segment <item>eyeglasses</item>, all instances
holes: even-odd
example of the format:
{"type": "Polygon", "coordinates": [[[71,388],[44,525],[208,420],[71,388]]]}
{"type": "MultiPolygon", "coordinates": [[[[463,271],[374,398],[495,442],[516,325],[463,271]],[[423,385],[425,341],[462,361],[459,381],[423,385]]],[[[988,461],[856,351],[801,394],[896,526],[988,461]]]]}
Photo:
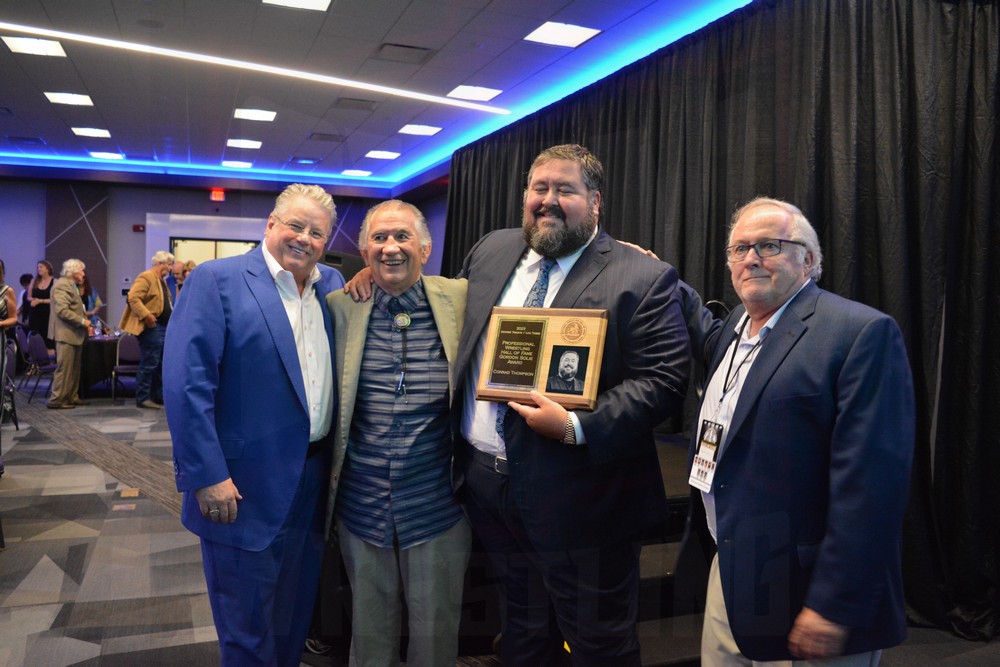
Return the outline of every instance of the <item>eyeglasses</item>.
{"type": "Polygon", "coordinates": [[[805,247],[805,243],[787,239],[764,239],[753,244],[737,244],[729,246],[725,248],[725,254],[728,262],[735,262],[743,260],[748,254],[751,248],[755,250],[758,256],[762,258],[779,255],[782,251],[782,244],[789,243],[805,247]]]}
{"type": "Polygon", "coordinates": [[[312,228],[307,228],[296,222],[286,222],[276,214],[271,213],[275,218],[284,225],[297,237],[301,236],[305,232],[311,240],[319,242],[324,242],[329,238],[329,234],[312,228]]]}

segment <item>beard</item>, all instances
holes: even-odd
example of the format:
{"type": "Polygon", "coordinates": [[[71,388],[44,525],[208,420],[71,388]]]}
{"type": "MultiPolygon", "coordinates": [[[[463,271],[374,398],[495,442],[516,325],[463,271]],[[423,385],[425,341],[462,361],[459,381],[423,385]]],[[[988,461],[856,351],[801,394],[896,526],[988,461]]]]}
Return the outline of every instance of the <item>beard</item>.
{"type": "Polygon", "coordinates": [[[590,209],[578,225],[570,225],[566,223],[565,215],[561,209],[555,208],[541,207],[532,212],[523,211],[523,235],[528,246],[543,256],[555,258],[564,257],[571,254],[586,244],[590,238],[597,224],[597,217],[590,209]],[[563,222],[563,226],[559,229],[551,231],[542,231],[534,217],[546,212],[554,213],[563,222]]]}
{"type": "Polygon", "coordinates": [[[567,381],[571,380],[575,377],[576,373],[575,371],[561,369],[559,374],[562,379],[567,381]]]}

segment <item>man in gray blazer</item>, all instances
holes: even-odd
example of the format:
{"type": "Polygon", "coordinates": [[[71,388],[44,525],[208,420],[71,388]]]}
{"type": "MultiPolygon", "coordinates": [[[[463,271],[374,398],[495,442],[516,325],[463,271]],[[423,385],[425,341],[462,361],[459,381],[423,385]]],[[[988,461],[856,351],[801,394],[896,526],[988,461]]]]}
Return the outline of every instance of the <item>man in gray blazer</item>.
{"type": "Polygon", "coordinates": [[[341,401],[335,420],[335,440],[327,522],[335,525],[352,590],[352,664],[369,667],[399,664],[401,598],[406,600],[409,623],[406,665],[431,667],[456,664],[464,571],[469,557],[471,531],[451,486],[452,441],[448,409],[453,391],[451,368],[456,357],[466,304],[466,281],[421,275],[432,246],[424,216],[412,205],[393,199],[372,207],[362,225],[358,244],[374,281],[373,298],[356,304],[346,293],[331,293],[327,298],[335,329],[337,384],[341,401]]]}
{"type": "Polygon", "coordinates": [[[461,274],[469,280],[468,306],[458,356],[452,426],[461,439],[456,446],[456,468],[470,521],[489,553],[505,596],[501,660],[507,665],[550,665],[559,660],[565,637],[574,665],[640,665],[637,631],[639,541],[666,513],[665,497],[652,429],[680,409],[687,385],[690,353],[675,268],[615,242],[599,225],[604,167],[585,147],[568,145],[548,148],[535,159],[528,176],[521,229],[504,229],[486,235],[468,254],[461,274]],[[606,309],[609,315],[595,410],[569,412],[537,391],[531,394],[536,406],[481,402],[474,397],[483,361],[487,325],[494,305],[520,307],[531,301],[544,307],[606,309]]]}

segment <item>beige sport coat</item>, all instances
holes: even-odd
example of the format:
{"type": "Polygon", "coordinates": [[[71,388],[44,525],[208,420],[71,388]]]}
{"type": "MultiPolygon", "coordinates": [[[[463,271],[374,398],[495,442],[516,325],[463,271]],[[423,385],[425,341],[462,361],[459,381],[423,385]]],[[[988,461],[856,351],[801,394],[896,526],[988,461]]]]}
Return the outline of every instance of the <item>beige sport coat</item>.
{"type": "Polygon", "coordinates": [[[129,290],[127,298],[128,304],[119,323],[119,329],[138,336],[147,328],[143,321],[147,315],[151,314],[156,318],[164,311],[164,298],[170,299],[169,291],[164,292],[161,286],[161,278],[157,272],[151,269],[139,274],[129,290]]]}

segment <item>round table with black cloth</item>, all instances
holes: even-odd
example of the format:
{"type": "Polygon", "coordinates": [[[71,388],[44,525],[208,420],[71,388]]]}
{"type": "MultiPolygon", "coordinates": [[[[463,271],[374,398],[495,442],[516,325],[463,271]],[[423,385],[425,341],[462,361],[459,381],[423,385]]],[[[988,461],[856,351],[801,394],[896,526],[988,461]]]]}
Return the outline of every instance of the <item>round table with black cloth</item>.
{"type": "Polygon", "coordinates": [[[88,395],[99,384],[104,384],[106,389],[110,389],[110,379],[116,362],[117,344],[118,339],[113,336],[89,336],[83,345],[81,367],[81,375],[79,393],[81,397],[88,395]]]}

